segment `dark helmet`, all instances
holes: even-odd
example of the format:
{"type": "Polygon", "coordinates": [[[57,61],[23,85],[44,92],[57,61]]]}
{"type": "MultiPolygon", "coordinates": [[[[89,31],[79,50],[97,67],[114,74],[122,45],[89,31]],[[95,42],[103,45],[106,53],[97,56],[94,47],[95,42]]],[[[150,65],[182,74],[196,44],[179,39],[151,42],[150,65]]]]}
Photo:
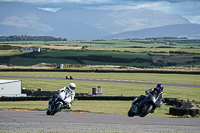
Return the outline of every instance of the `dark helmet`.
{"type": "Polygon", "coordinates": [[[164,88],[165,87],[161,84],[157,84],[156,88],[158,92],[162,92],[164,88]]]}

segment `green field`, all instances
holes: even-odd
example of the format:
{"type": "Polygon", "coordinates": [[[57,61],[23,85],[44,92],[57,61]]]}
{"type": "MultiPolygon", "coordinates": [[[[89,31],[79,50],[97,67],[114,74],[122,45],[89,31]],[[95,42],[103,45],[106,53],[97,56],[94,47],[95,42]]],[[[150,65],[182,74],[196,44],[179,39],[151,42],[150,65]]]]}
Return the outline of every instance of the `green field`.
{"type": "Polygon", "coordinates": [[[32,66],[41,63],[71,64],[86,65],[106,65],[123,66],[143,68],[147,68],[174,67],[200,67],[200,39],[160,38],[150,38],[148,39],[136,39],[114,40],[95,40],[91,41],[87,40],[67,41],[22,41],[0,42],[0,64],[6,64],[10,66],[32,66]],[[28,53],[16,52],[19,51],[20,47],[34,47],[32,46],[38,47],[37,46],[41,47],[42,53],[28,53]]]}
{"type": "Polygon", "coordinates": [[[64,63],[71,64],[78,64],[78,62],[74,60],[64,59],[50,59],[46,58],[48,59],[42,58],[26,58],[14,57],[16,58],[12,58],[10,61],[10,65],[11,64],[14,66],[31,66],[41,63],[55,63],[60,64],[64,63]]]}
{"type": "Polygon", "coordinates": [[[6,56],[19,55],[24,53],[17,51],[19,52],[15,51],[0,51],[0,56],[6,56]]]}
{"type": "MultiPolygon", "coordinates": [[[[10,66],[32,66],[41,63],[61,64],[82,65],[109,65],[120,66],[124,68],[127,66],[131,66],[141,68],[157,68],[162,69],[164,67],[172,67],[168,69],[173,71],[174,67],[183,67],[194,68],[199,72],[200,60],[200,40],[186,39],[146,39],[141,40],[133,39],[127,40],[104,40],[88,41],[84,40],[74,41],[53,41],[49,42],[37,41],[32,41],[0,42],[0,64],[6,64],[10,66]],[[25,53],[19,52],[19,47],[30,47],[32,46],[40,46],[43,51],[40,53],[25,53]]],[[[149,82],[162,83],[191,84],[196,85],[200,85],[200,75],[180,74],[167,74],[151,73],[147,74],[143,73],[98,73],[84,72],[80,73],[74,72],[0,72],[0,76],[22,76],[64,77],[67,75],[76,78],[88,78],[118,80],[125,80],[149,82]]],[[[137,84],[111,83],[82,81],[58,80],[19,78],[22,82],[22,87],[29,89],[34,89],[41,88],[45,91],[54,91],[69,84],[71,82],[75,82],[77,85],[76,93],[87,93],[92,94],[92,88],[99,86],[103,87],[103,96],[136,96],[144,94],[144,91],[156,86],[137,84]]],[[[127,110],[130,108],[131,101],[74,101],[73,110],[79,110],[92,112],[120,114],[127,114],[127,110]]],[[[165,86],[164,92],[164,96],[168,98],[176,98],[181,100],[200,101],[199,94],[199,88],[193,88],[169,86],[165,86]]],[[[33,102],[0,102],[0,107],[10,109],[18,108],[27,109],[46,109],[47,105],[47,101],[39,101],[33,102]]],[[[157,109],[153,115],[162,116],[167,116],[169,106],[163,105],[162,109],[157,109]]],[[[88,68],[79,68],[83,70],[88,68]]]]}
{"type": "Polygon", "coordinates": [[[15,57],[11,57],[9,64],[13,66],[30,66],[35,65],[41,63],[47,63],[66,64],[74,64],[93,65],[108,65],[127,66],[139,66],[137,67],[143,66],[147,66],[145,67],[151,66],[151,59],[147,53],[140,53],[120,52],[106,51],[86,50],[68,50],[64,51],[54,50],[53,51],[49,51],[30,56],[28,55],[19,56],[15,57]]]}
{"type": "MultiPolygon", "coordinates": [[[[177,67],[182,66],[186,66],[199,67],[200,65],[200,55],[197,53],[192,53],[194,54],[188,53],[165,53],[167,52],[161,53],[143,53],[129,52],[127,51],[123,52],[117,51],[113,51],[85,50],[65,50],[61,51],[57,50],[50,50],[52,51],[47,51],[42,53],[24,54],[20,56],[18,56],[14,57],[14,53],[8,53],[8,55],[2,54],[2,56],[6,56],[5,60],[7,59],[9,55],[12,55],[9,60],[9,64],[13,66],[30,66],[35,65],[41,63],[47,63],[66,64],[70,64],[91,65],[105,65],[126,66],[132,66],[142,68],[153,68],[160,67],[175,66],[177,67]]],[[[21,54],[16,52],[16,55],[17,55],[21,54]]]]}
{"type": "MultiPolygon", "coordinates": [[[[200,79],[200,75],[180,74],[161,74],[153,73],[149,74],[141,73],[88,73],[83,72],[79,73],[74,72],[68,73],[70,72],[0,72],[1,77],[2,76],[33,76],[40,77],[38,76],[49,77],[63,77],[63,79],[66,75],[71,76],[75,78],[105,79],[124,80],[153,82],[158,83],[170,83],[185,84],[189,84],[200,85],[199,81],[200,79]]],[[[114,83],[94,82],[85,81],[60,80],[38,79],[28,79],[21,78],[22,82],[22,87],[25,87],[27,89],[34,89],[41,88],[44,90],[51,91],[55,91],[61,87],[68,85],[70,82],[74,82],[77,84],[77,88],[76,92],[79,93],[87,93],[92,94],[92,89],[93,87],[102,86],[103,88],[103,95],[106,96],[137,96],[143,94],[145,90],[149,89],[156,86],[138,84],[118,83],[114,83]]],[[[176,87],[174,86],[166,86],[164,90],[165,97],[172,98],[177,98],[183,100],[187,100],[187,99],[191,100],[200,101],[199,94],[199,88],[176,87]]]]}
{"type": "Polygon", "coordinates": [[[84,50],[68,50],[66,51],[49,51],[42,54],[37,55],[36,57],[43,57],[47,56],[50,57],[58,57],[75,56],[89,56],[93,55],[98,56],[112,56],[114,58],[123,58],[127,59],[134,58],[140,58],[149,59],[149,56],[145,53],[137,53],[121,52],[106,51],[92,50],[88,50],[90,51],[84,50]]]}
{"type": "MultiPolygon", "coordinates": [[[[110,68],[121,70],[121,68],[126,68],[131,67],[143,69],[155,69],[175,71],[174,69],[181,71],[188,71],[192,70],[199,71],[200,63],[200,39],[158,38],[150,38],[148,39],[136,39],[114,40],[95,40],[91,41],[87,40],[67,41],[12,41],[0,42],[0,65],[5,65],[13,67],[19,66],[18,68],[26,66],[33,66],[40,63],[61,64],[71,65],[73,68],[63,68],[66,69],[73,69],[77,66],[80,66],[75,69],[89,70],[85,65],[108,65],[121,66],[118,68],[110,68]],[[21,47],[34,47],[32,46],[40,47],[43,52],[37,53],[24,53],[19,51],[21,47]]],[[[83,72],[4,72],[0,71],[0,76],[8,76],[53,77],[62,77],[71,76],[75,78],[105,79],[116,80],[124,80],[150,82],[154,82],[155,85],[120,83],[95,82],[87,81],[38,79],[24,78],[5,78],[8,79],[22,80],[22,88],[38,90],[36,89],[41,87],[43,91],[56,91],[60,88],[66,86],[71,82],[75,82],[77,86],[76,93],[87,93],[92,94],[92,88],[99,86],[103,87],[103,96],[135,96],[144,95],[144,91],[153,87],[158,83],[168,83],[183,84],[200,85],[200,74],[174,74],[146,73],[105,73],[83,72]]],[[[121,114],[126,115],[130,107],[132,101],[83,101],[74,101],[71,111],[94,112],[98,113],[121,114]]],[[[165,98],[176,98],[180,100],[200,101],[199,92],[200,92],[200,88],[179,87],[173,86],[165,86],[163,94],[165,98]]],[[[34,109],[47,110],[47,101],[20,101],[4,102],[0,101],[0,109],[34,109]]],[[[149,114],[153,116],[174,117],[169,115],[168,116],[170,106],[164,104],[161,108],[156,109],[155,114],[149,114]]],[[[56,69],[56,67],[50,67],[47,69],[56,69]]],[[[100,69],[98,68],[90,68],[93,69],[100,69]]]]}
{"type": "MultiPolygon", "coordinates": [[[[132,101],[89,101],[79,100],[73,102],[72,107],[70,110],[62,110],[65,111],[84,112],[86,113],[90,112],[99,113],[114,114],[118,114],[127,115],[127,113],[130,108],[132,101]]],[[[48,105],[48,101],[12,101],[10,102],[0,102],[0,109],[7,109],[14,110],[12,109],[19,110],[28,110],[32,109],[41,110],[47,110],[48,105]]],[[[168,115],[170,106],[163,104],[162,108],[157,108],[153,114],[149,114],[149,116],[153,116],[168,117],[175,117],[173,116],[168,115]]]]}
{"type": "MultiPolygon", "coordinates": [[[[83,72],[80,73],[76,72],[0,72],[0,76],[28,76],[33,77],[31,76],[42,77],[65,77],[66,75],[71,76],[75,78],[84,78],[107,79],[123,80],[142,81],[148,81],[158,83],[156,82],[163,83],[193,84],[200,85],[199,81],[200,75],[180,74],[161,74],[153,73],[149,74],[141,73],[93,73],[87,72],[89,73],[83,72]]],[[[22,87],[25,87],[27,89],[33,89],[37,90],[37,88],[42,88],[42,90],[51,91],[55,91],[62,87],[67,86],[70,82],[74,82],[77,86],[76,93],[87,93],[92,94],[92,88],[99,86],[103,87],[103,96],[133,96],[144,95],[144,91],[151,88],[156,86],[148,85],[137,84],[119,83],[110,83],[85,81],[61,80],[39,79],[21,78],[17,78],[18,80],[22,80],[22,87]]],[[[132,101],[83,101],[75,101],[72,106],[72,111],[93,112],[101,113],[120,114],[126,115],[130,107],[132,101]]],[[[163,93],[164,93],[164,97],[169,98],[176,98],[182,100],[191,100],[200,101],[199,94],[199,88],[176,87],[174,86],[165,86],[163,93]]],[[[47,101],[23,101],[19,102],[0,102],[0,109],[34,109],[47,110],[47,101]]],[[[170,106],[163,104],[162,108],[156,109],[155,113],[149,115],[154,116],[171,117],[173,116],[168,115],[170,106]]],[[[17,79],[15,78],[6,78],[9,79],[17,79]]],[[[5,79],[4,77],[0,79],[5,79]]]]}
{"type": "Polygon", "coordinates": [[[14,44],[33,45],[57,45],[80,46],[99,47],[149,47],[147,48],[156,47],[166,46],[170,47],[189,48],[193,47],[194,48],[199,48],[200,42],[200,40],[198,39],[189,39],[171,38],[150,38],[148,39],[133,39],[115,40],[86,40],[68,41],[12,41],[0,42],[2,44],[14,44]]]}

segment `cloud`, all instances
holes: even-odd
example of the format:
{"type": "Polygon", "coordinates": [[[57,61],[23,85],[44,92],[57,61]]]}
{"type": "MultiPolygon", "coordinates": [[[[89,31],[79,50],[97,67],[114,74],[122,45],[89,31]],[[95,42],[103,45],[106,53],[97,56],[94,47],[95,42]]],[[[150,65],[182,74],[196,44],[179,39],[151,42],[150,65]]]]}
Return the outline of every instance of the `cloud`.
{"type": "Polygon", "coordinates": [[[56,12],[62,9],[63,8],[48,8],[50,7],[42,8],[39,7],[37,8],[45,11],[54,12],[56,12]]]}
{"type": "Polygon", "coordinates": [[[138,9],[142,8],[146,9],[162,11],[162,12],[170,14],[175,14],[180,15],[188,19],[193,23],[200,23],[199,15],[200,13],[200,0],[0,0],[0,1],[15,2],[28,3],[32,3],[37,5],[48,4],[54,4],[54,5],[58,4],[60,6],[58,7],[52,6],[55,8],[54,9],[47,7],[44,8],[42,7],[39,8],[47,11],[51,11],[55,12],[56,8],[61,8],[60,4],[64,6],[70,4],[68,3],[75,5],[85,8],[90,9],[109,10],[115,10],[134,9],[138,9]]]}
{"type": "Polygon", "coordinates": [[[52,31],[53,29],[52,27],[46,24],[41,24],[43,23],[38,22],[38,19],[36,15],[32,14],[28,14],[25,16],[21,17],[17,16],[13,16],[5,18],[1,24],[9,26],[12,26],[20,28],[24,28],[37,29],[39,31],[43,31],[47,32],[48,31],[52,31]]]}
{"type": "Polygon", "coordinates": [[[105,4],[97,5],[91,6],[93,5],[89,5],[85,8],[91,9],[102,10],[115,10],[134,9],[142,9],[140,8],[147,9],[161,11],[168,14],[175,14],[180,15],[188,19],[193,23],[199,23],[200,25],[199,13],[200,15],[200,1],[198,0],[151,0],[135,1],[127,0],[123,1],[118,0],[118,2],[114,1],[116,2],[112,4],[105,4]]]}
{"type": "Polygon", "coordinates": [[[105,4],[108,3],[106,4],[110,3],[108,4],[119,3],[117,4],[122,3],[137,3],[144,2],[142,3],[147,2],[168,2],[172,3],[185,2],[189,1],[190,2],[197,2],[200,0],[0,0],[0,1],[15,2],[30,3],[43,3],[47,4],[48,3],[75,3],[90,4],[102,3],[103,5],[103,3],[105,4]]]}
{"type": "Polygon", "coordinates": [[[112,0],[0,0],[0,1],[15,2],[30,3],[37,3],[35,4],[40,3],[46,4],[51,3],[78,3],[87,4],[102,3],[106,3],[112,0]]]}

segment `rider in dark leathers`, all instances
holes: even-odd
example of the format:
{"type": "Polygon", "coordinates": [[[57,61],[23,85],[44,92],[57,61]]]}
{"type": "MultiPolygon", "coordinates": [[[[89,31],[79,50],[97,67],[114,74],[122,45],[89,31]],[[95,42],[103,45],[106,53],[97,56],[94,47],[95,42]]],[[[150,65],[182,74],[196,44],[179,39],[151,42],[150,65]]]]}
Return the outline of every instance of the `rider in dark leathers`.
{"type": "MultiPolygon", "coordinates": [[[[146,90],[145,93],[148,94],[152,95],[156,95],[156,98],[160,93],[160,98],[158,100],[160,101],[158,106],[161,107],[162,103],[164,100],[164,96],[162,92],[164,88],[165,87],[161,84],[157,84],[156,88],[151,88],[150,90],[146,90]]],[[[143,100],[146,96],[145,95],[141,95],[138,97],[137,98],[133,103],[132,102],[133,106],[137,103],[138,103],[143,100]]],[[[140,109],[139,107],[139,111],[140,113],[140,109]]]]}

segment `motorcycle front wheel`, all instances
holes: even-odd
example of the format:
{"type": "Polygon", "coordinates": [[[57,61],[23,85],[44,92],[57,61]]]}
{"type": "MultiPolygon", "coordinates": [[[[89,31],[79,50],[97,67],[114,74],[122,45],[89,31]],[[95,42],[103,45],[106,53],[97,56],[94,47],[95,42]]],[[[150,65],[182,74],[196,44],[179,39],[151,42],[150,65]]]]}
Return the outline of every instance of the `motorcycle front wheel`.
{"type": "Polygon", "coordinates": [[[56,107],[52,110],[51,115],[53,115],[60,111],[61,111],[62,108],[62,104],[60,103],[54,106],[56,107]]]}
{"type": "Polygon", "coordinates": [[[51,113],[48,109],[46,112],[47,115],[50,115],[51,113]]]}
{"type": "Polygon", "coordinates": [[[128,116],[130,117],[134,117],[135,113],[132,112],[131,109],[128,111],[128,116]]]}
{"type": "Polygon", "coordinates": [[[153,105],[151,104],[143,104],[141,108],[141,112],[139,114],[140,117],[144,117],[149,113],[152,111],[153,107],[153,105]]]}

